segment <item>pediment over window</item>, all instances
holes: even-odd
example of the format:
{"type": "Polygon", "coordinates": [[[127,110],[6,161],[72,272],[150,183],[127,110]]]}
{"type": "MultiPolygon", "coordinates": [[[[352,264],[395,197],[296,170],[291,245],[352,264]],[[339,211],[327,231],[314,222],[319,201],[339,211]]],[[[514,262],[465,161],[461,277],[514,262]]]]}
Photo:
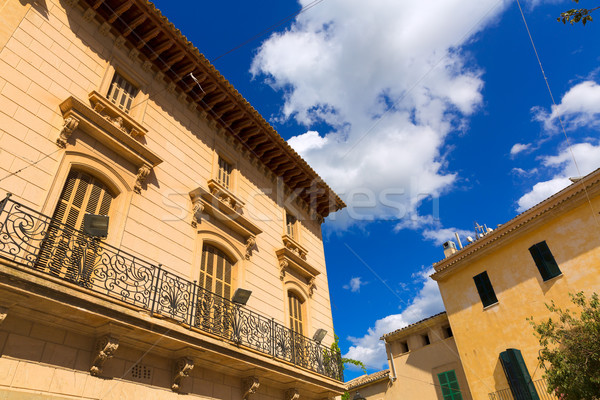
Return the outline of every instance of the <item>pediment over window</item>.
{"type": "Polygon", "coordinates": [[[97,92],[93,91],[89,96],[90,106],[79,99],[72,96],[63,101],[59,106],[64,118],[64,123],[56,142],[59,147],[65,148],[70,136],[75,129],[79,129],[100,142],[136,166],[138,170],[135,191],[139,193],[143,182],[152,169],[163,161],[160,157],[137,139],[146,135],[148,130],[134,120],[127,114],[115,106],[97,92]]]}
{"type": "Polygon", "coordinates": [[[316,278],[321,272],[312,266],[295,251],[287,247],[285,247],[275,251],[279,262],[280,274],[280,279],[283,280],[288,270],[292,270],[293,271],[305,279],[309,289],[309,293],[311,296],[316,286],[315,282],[316,278]]]}
{"type": "Polygon", "coordinates": [[[256,236],[263,231],[242,214],[236,206],[239,203],[233,203],[233,208],[230,201],[222,197],[218,191],[214,194],[210,191],[202,187],[198,187],[189,193],[192,202],[193,212],[193,219],[192,224],[195,226],[201,223],[203,217],[209,216],[214,224],[218,226],[221,225],[225,226],[242,236],[245,242],[246,250],[246,259],[251,258],[252,250],[256,243],[256,236]]]}

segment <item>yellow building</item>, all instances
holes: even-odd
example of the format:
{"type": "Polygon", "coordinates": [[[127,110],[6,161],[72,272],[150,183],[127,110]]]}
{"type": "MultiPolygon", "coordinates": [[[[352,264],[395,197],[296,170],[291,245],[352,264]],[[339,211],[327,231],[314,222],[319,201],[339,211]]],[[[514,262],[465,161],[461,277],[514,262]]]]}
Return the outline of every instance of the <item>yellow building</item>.
{"type": "Polygon", "coordinates": [[[322,219],[345,205],[340,199],[183,35],[147,0],[0,0],[0,279],[0,398],[158,399],[186,396],[219,399],[327,399],[344,392],[339,353],[332,353],[333,328],[321,230],[322,219]]]}
{"type": "Polygon", "coordinates": [[[347,388],[352,396],[359,392],[361,396],[368,400],[389,400],[396,399],[419,400],[470,400],[471,396],[453,336],[453,332],[446,313],[443,312],[382,336],[386,349],[390,369],[359,377],[347,383],[347,388]]]}
{"type": "Polygon", "coordinates": [[[488,233],[434,265],[435,272],[432,276],[438,283],[472,395],[475,400],[511,398],[511,392],[515,398],[530,400],[555,398],[548,394],[542,377],[544,370],[537,360],[539,344],[526,317],[532,317],[538,322],[550,317],[545,305],[552,301],[564,308],[573,308],[569,294],[583,291],[589,294],[600,291],[600,226],[598,222],[600,206],[600,170],[596,170],[563,190],[488,233]]]}

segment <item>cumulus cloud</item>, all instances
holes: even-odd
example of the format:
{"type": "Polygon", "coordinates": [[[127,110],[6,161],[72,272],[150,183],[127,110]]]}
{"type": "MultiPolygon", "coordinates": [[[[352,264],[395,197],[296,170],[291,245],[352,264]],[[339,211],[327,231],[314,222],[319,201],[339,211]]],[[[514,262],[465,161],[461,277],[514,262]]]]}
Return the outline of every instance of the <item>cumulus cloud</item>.
{"type": "Polygon", "coordinates": [[[360,292],[360,288],[368,283],[369,282],[364,282],[361,277],[353,277],[349,282],[349,283],[343,286],[343,288],[349,290],[354,293],[359,292],[360,292]]]}
{"type": "Polygon", "coordinates": [[[560,104],[552,107],[550,112],[539,107],[533,107],[534,118],[543,123],[546,130],[551,131],[557,131],[560,127],[558,118],[561,118],[565,129],[570,130],[574,130],[581,127],[600,128],[600,86],[594,81],[589,80],[580,83],[572,87],[562,98],[560,104]]]}
{"type": "MultiPolygon", "coordinates": [[[[251,73],[285,94],[280,116],[283,120],[292,119],[307,127],[308,132],[291,138],[289,142],[349,204],[348,219],[357,219],[350,214],[356,202],[364,202],[364,197],[353,195],[357,192],[366,192],[374,204],[364,211],[374,218],[399,219],[415,213],[424,198],[434,198],[452,187],[458,177],[446,166],[444,142],[449,133],[468,125],[468,119],[482,104],[482,71],[472,65],[470,57],[461,48],[502,11],[508,3],[495,0],[432,0],[424,2],[386,0],[375,2],[352,0],[329,0],[300,15],[287,31],[273,35],[261,45],[252,63],[251,73]]],[[[311,0],[300,0],[301,5],[306,6],[311,0]]],[[[336,213],[338,221],[344,219],[336,213]]]]}
{"type": "Polygon", "coordinates": [[[510,151],[510,155],[513,156],[514,156],[524,151],[528,150],[531,146],[531,144],[525,144],[517,143],[513,145],[510,151]]]}
{"type": "Polygon", "coordinates": [[[382,368],[387,368],[387,361],[384,344],[379,338],[385,334],[404,327],[410,324],[440,312],[444,310],[442,299],[436,282],[428,276],[434,272],[432,268],[420,272],[415,277],[422,285],[417,295],[408,307],[400,313],[391,315],[376,321],[374,326],[369,328],[366,334],[360,338],[352,337],[347,338],[352,342],[348,352],[343,356],[362,361],[367,367],[379,369],[382,368]]]}
{"type": "Polygon", "coordinates": [[[473,236],[475,232],[462,229],[452,228],[442,228],[438,229],[425,229],[423,232],[423,237],[428,240],[433,241],[437,245],[442,245],[445,241],[451,240],[456,242],[455,233],[458,233],[462,241],[465,241],[467,236],[473,236]]]}
{"type": "Polygon", "coordinates": [[[556,171],[552,179],[535,184],[531,190],[520,198],[517,202],[519,212],[523,212],[554,194],[563,189],[572,183],[569,178],[587,174],[600,167],[600,144],[586,143],[579,143],[569,147],[562,149],[557,155],[542,157],[542,165],[556,171]],[[573,161],[573,156],[577,161],[577,166],[573,161]]]}

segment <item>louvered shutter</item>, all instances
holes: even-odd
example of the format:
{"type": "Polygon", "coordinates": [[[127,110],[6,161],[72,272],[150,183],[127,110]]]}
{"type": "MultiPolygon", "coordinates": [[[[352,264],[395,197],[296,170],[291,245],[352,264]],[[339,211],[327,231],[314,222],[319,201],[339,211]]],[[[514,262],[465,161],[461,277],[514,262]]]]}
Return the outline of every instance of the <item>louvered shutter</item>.
{"type": "Polygon", "coordinates": [[[486,270],[484,272],[474,277],[473,278],[478,292],[483,305],[485,307],[498,302],[497,298],[486,270]]]}
{"type": "Polygon", "coordinates": [[[539,396],[532,381],[529,373],[521,353],[519,349],[508,349],[504,352],[500,353],[500,359],[513,396],[515,400],[539,400],[539,396]]]}
{"type": "Polygon", "coordinates": [[[456,375],[455,370],[451,370],[438,374],[438,379],[442,390],[443,400],[462,400],[462,396],[456,375]]]}
{"type": "Polygon", "coordinates": [[[556,262],[553,255],[545,241],[532,245],[529,250],[540,273],[544,281],[551,279],[561,274],[561,271],[556,262]]]}

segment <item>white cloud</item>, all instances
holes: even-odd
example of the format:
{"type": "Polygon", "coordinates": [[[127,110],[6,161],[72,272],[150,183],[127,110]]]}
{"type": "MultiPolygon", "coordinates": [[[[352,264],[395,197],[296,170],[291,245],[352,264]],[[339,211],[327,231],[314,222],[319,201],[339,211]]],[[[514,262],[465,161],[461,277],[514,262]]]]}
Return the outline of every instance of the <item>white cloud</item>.
{"type": "Polygon", "coordinates": [[[366,365],[371,368],[387,368],[387,361],[383,341],[379,340],[382,335],[404,327],[410,324],[440,312],[444,309],[440,293],[436,282],[432,280],[429,276],[433,272],[433,268],[419,272],[416,277],[423,285],[416,296],[405,310],[398,314],[390,315],[382,319],[376,321],[374,327],[370,327],[365,335],[359,338],[351,337],[347,338],[352,342],[352,345],[344,356],[350,358],[362,361],[366,365]]]}
{"type": "Polygon", "coordinates": [[[513,156],[514,156],[524,151],[528,150],[531,146],[531,144],[525,144],[517,143],[513,145],[510,151],[510,155],[513,156]]]}
{"type": "Polygon", "coordinates": [[[349,282],[349,284],[344,285],[343,288],[349,290],[354,293],[359,292],[360,292],[360,288],[368,283],[369,282],[364,282],[361,277],[353,277],[349,282]]]}
{"type": "Polygon", "coordinates": [[[539,107],[532,108],[536,119],[543,123],[546,130],[553,131],[560,129],[560,125],[558,119],[559,115],[566,130],[572,130],[583,127],[600,128],[600,85],[593,81],[588,80],[580,83],[572,87],[561,99],[561,103],[556,106],[552,106],[551,113],[539,107]]]}
{"type": "Polygon", "coordinates": [[[596,145],[591,143],[580,143],[564,149],[554,156],[547,156],[542,159],[542,165],[559,171],[550,180],[537,183],[533,186],[532,190],[521,197],[517,202],[518,206],[517,211],[523,212],[561,190],[571,184],[569,177],[577,177],[581,175],[585,175],[600,167],[600,144],[596,145]],[[577,161],[577,166],[573,161],[573,156],[577,161]]]}
{"type": "MultiPolygon", "coordinates": [[[[263,78],[275,89],[284,92],[285,103],[281,111],[282,119],[293,119],[309,128],[319,125],[320,133],[313,129],[288,141],[346,201],[352,209],[356,199],[349,195],[357,190],[368,191],[376,201],[366,212],[374,218],[400,218],[414,214],[426,195],[435,197],[450,189],[458,177],[447,168],[444,158],[444,143],[448,134],[467,125],[468,118],[482,103],[482,86],[481,71],[466,64],[469,57],[461,48],[501,12],[509,2],[493,0],[432,0],[425,2],[384,0],[376,2],[353,0],[329,0],[298,16],[295,22],[286,32],[274,34],[262,44],[251,66],[252,75],[263,78]],[[385,191],[393,206],[380,200],[385,191]],[[324,123],[330,131],[323,130],[324,123]]],[[[337,223],[344,222],[343,214],[336,213],[337,223]]],[[[356,218],[348,211],[345,222],[356,218]]],[[[300,0],[303,7],[311,0],[300,0]]]]}
{"type": "Polygon", "coordinates": [[[442,228],[438,229],[432,228],[434,229],[425,229],[423,232],[423,236],[425,239],[433,241],[437,245],[441,245],[445,242],[449,240],[454,241],[457,245],[456,240],[455,233],[458,233],[462,243],[466,245],[466,236],[474,236],[474,232],[466,230],[454,228],[442,228]]]}

